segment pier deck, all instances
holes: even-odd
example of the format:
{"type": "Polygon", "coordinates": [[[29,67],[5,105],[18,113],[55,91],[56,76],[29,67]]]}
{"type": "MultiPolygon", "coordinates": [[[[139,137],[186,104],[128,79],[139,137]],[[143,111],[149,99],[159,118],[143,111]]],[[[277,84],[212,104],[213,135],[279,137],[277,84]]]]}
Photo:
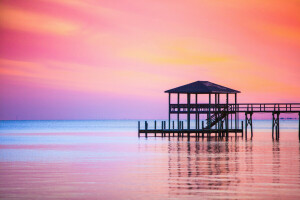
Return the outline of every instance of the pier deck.
{"type": "Polygon", "coordinates": [[[139,130],[139,136],[143,136],[147,137],[151,136],[156,137],[162,136],[160,137],[197,137],[212,136],[211,134],[214,134],[214,136],[221,136],[219,137],[225,136],[226,133],[234,133],[236,137],[237,135],[237,133],[241,133],[240,136],[243,136],[243,129],[208,129],[210,130],[204,129],[188,129],[190,130],[183,129],[185,130],[171,129],[162,130],[156,129],[150,129],[144,130],[146,129],[142,130],[139,130]]]}

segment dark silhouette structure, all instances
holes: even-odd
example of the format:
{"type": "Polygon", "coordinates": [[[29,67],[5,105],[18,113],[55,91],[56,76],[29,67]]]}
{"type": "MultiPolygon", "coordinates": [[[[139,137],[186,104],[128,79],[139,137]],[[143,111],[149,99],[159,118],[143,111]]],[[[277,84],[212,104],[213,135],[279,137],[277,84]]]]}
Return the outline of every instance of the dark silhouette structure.
{"type": "MultiPolygon", "coordinates": [[[[235,137],[239,132],[243,137],[243,120],[240,127],[239,113],[245,113],[245,135],[247,139],[247,130],[249,125],[251,132],[251,139],[253,136],[253,132],[252,117],[253,113],[272,113],[273,118],[272,123],[272,138],[274,138],[274,131],[275,133],[275,138],[279,140],[279,119],[280,113],[299,113],[300,117],[300,103],[247,103],[237,104],[237,94],[241,92],[239,91],[207,81],[197,81],[195,82],[178,87],[165,91],[169,96],[169,110],[168,127],[166,127],[166,121],[162,121],[161,127],[159,130],[155,120],[153,129],[149,129],[147,120],[145,123],[145,128],[141,130],[140,122],[138,122],[138,137],[143,133],[146,138],[150,133],[156,137],[159,133],[162,137],[167,136],[189,137],[192,135],[199,138],[201,134],[209,137],[213,134],[219,137],[228,137],[230,133],[235,133],[235,137]],[[198,95],[208,95],[208,103],[198,103],[198,95]],[[171,103],[171,94],[177,95],[177,103],[171,103]],[[184,124],[180,119],[182,115],[185,115],[187,126],[185,129],[184,124]],[[181,104],[180,100],[180,95],[186,95],[186,102],[181,104]],[[171,125],[171,115],[176,115],[177,119],[172,122],[172,128],[171,125]],[[191,117],[194,117],[195,124],[192,129],[191,121],[191,117]],[[200,120],[203,115],[206,120],[200,124],[200,120]],[[233,97],[233,103],[229,103],[229,97],[233,97]],[[223,99],[223,102],[225,98],[225,103],[221,103],[221,95],[223,99]],[[191,97],[194,97],[194,102],[191,102],[191,97]]],[[[300,118],[299,120],[299,141],[300,139],[300,118]]]]}

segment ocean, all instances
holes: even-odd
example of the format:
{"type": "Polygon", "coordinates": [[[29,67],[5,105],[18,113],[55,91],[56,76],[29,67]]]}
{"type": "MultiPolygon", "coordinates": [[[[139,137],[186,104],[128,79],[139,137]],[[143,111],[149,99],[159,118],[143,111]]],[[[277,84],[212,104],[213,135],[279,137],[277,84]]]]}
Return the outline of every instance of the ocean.
{"type": "MultiPolygon", "coordinates": [[[[137,137],[137,120],[113,120],[29,121],[0,121],[0,199],[140,199],[300,199],[300,147],[298,137],[298,120],[280,120],[280,141],[273,141],[271,135],[272,120],[254,120],[254,138],[229,137],[228,139],[204,138],[197,139],[158,137],[137,137]]],[[[149,126],[154,124],[150,119],[149,126]]]]}

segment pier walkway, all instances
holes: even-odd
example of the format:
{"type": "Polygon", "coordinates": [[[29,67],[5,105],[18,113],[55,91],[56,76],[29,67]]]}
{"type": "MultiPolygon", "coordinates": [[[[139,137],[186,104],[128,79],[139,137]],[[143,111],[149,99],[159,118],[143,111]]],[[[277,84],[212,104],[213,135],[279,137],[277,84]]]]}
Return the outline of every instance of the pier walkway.
{"type": "Polygon", "coordinates": [[[201,137],[214,135],[221,137],[228,137],[232,132],[236,136],[241,135],[247,137],[247,131],[249,126],[251,133],[251,139],[253,136],[253,122],[252,117],[254,113],[268,113],[272,114],[272,138],[279,139],[280,137],[279,129],[280,125],[280,114],[285,113],[298,113],[299,119],[299,141],[300,139],[300,103],[237,103],[237,95],[240,91],[235,90],[206,81],[197,81],[195,82],[165,91],[165,92],[169,94],[169,110],[168,127],[166,127],[166,121],[162,122],[161,130],[156,128],[156,120],[154,125],[154,129],[149,129],[147,120],[143,130],[139,121],[138,126],[138,136],[150,136],[187,137],[195,136],[196,137],[201,137]],[[208,94],[208,103],[198,103],[198,94],[208,94]],[[171,115],[176,115],[177,117],[176,128],[173,122],[171,127],[171,115]],[[177,103],[171,103],[171,94],[177,94],[177,103]],[[180,94],[186,96],[186,103],[180,103],[180,94]],[[183,122],[179,119],[183,115],[187,120],[187,124],[185,129],[183,122]],[[195,120],[195,128],[191,128],[191,116],[193,116],[195,120]],[[234,95],[234,103],[229,103],[229,95],[234,95]],[[245,120],[240,122],[239,117],[241,114],[245,114],[245,120]],[[225,103],[221,103],[220,96],[225,94],[225,103]],[[202,126],[200,126],[200,117],[204,115],[205,121],[202,121],[202,126]],[[194,103],[191,102],[191,96],[194,95],[194,103]],[[214,101],[212,97],[214,94],[214,101]]]}

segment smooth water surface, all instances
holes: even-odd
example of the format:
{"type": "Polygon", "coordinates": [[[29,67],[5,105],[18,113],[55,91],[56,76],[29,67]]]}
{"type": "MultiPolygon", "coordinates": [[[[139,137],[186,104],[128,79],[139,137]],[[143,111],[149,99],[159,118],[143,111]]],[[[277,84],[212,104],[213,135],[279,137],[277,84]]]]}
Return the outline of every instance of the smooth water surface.
{"type": "Polygon", "coordinates": [[[214,138],[202,138],[198,140],[191,138],[189,142],[186,138],[137,137],[137,120],[106,120],[102,121],[0,121],[0,199],[201,199],[300,199],[300,147],[298,139],[298,120],[281,120],[281,130],[280,141],[273,141],[271,135],[271,121],[266,120],[254,121],[254,139],[250,139],[229,137],[228,141],[214,138]]]}

